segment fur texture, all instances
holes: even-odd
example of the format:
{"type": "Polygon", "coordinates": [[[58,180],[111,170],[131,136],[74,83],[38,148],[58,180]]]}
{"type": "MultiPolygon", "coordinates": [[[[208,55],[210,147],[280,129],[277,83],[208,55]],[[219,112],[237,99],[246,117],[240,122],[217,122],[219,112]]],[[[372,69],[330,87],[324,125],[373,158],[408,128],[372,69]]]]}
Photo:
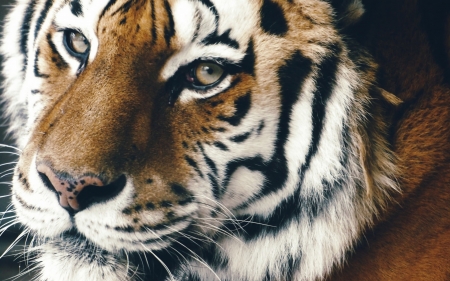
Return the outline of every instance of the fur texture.
{"type": "Polygon", "coordinates": [[[379,79],[380,86],[397,95],[404,102],[396,109],[392,119],[391,136],[396,154],[398,155],[400,172],[399,182],[403,193],[395,195],[394,202],[384,216],[380,218],[375,229],[368,232],[348,259],[348,264],[336,270],[329,280],[374,280],[450,280],[450,143],[450,52],[450,6],[448,1],[435,0],[431,1],[381,0],[383,1],[367,1],[366,6],[367,14],[359,30],[355,33],[373,54],[380,64],[379,79]]]}
{"type": "Polygon", "coordinates": [[[39,280],[249,280],[315,280],[323,277],[344,260],[346,253],[386,203],[390,193],[396,189],[394,157],[387,144],[383,95],[374,84],[376,67],[368,55],[342,34],[343,29],[359,19],[363,9],[360,1],[337,1],[301,0],[295,1],[211,0],[95,0],[19,0],[8,18],[2,48],[6,60],[3,73],[6,77],[4,98],[8,106],[12,132],[23,150],[14,174],[12,197],[18,219],[35,238],[30,250],[36,257],[39,280]]]}

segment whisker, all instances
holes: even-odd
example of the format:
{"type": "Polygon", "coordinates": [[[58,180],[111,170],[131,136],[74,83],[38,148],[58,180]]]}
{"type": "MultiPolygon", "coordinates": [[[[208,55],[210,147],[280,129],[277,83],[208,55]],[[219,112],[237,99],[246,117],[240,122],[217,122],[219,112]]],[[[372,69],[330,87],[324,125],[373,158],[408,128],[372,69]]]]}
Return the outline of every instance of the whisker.
{"type": "Polygon", "coordinates": [[[0,173],[0,177],[1,176],[4,174],[9,173],[13,174],[13,172],[15,169],[16,168],[11,168],[9,169],[8,169],[0,173]]]}
{"type": "Polygon", "coordinates": [[[197,203],[206,207],[210,210],[214,212],[216,212],[222,214],[224,217],[231,218],[229,215],[221,211],[206,203],[202,202],[199,202],[197,203]]]}
{"type": "Polygon", "coordinates": [[[219,281],[221,280],[220,278],[208,264],[197,254],[180,242],[175,239],[168,237],[171,240],[185,248],[192,254],[192,258],[196,260],[200,263],[204,265],[207,268],[214,274],[219,281]]]}
{"type": "Polygon", "coordinates": [[[16,147],[9,145],[4,144],[0,144],[0,147],[13,149],[18,151],[21,152],[22,152],[22,150],[16,147]]]}
{"type": "Polygon", "coordinates": [[[200,195],[202,196],[193,196],[196,197],[203,198],[208,200],[212,202],[218,206],[224,211],[229,213],[229,216],[226,216],[234,219],[236,219],[236,218],[232,212],[225,206],[221,203],[216,200],[212,199],[205,195],[200,195]]]}
{"type": "MultiPolygon", "coordinates": [[[[237,219],[231,211],[225,206],[221,203],[216,200],[215,200],[204,195],[200,196],[196,196],[199,197],[204,198],[212,202],[218,206],[223,210],[229,214],[229,215],[226,214],[222,212],[219,213],[223,214],[226,217],[232,219],[231,221],[236,227],[236,229],[240,229],[245,232],[246,232],[240,224],[236,222],[237,220],[237,219]]],[[[200,202],[198,202],[207,206],[211,206],[210,205],[200,202]]],[[[214,211],[218,211],[212,206],[210,207],[214,208],[214,211]]]]}
{"type": "Polygon", "coordinates": [[[206,220],[210,220],[225,221],[238,222],[250,224],[260,225],[270,227],[276,228],[276,226],[262,223],[255,222],[248,220],[238,220],[230,219],[212,218],[199,218],[197,219],[206,220]]]}
{"type": "Polygon", "coordinates": [[[8,253],[13,247],[17,245],[17,244],[22,238],[23,237],[28,233],[26,230],[22,231],[21,233],[11,244],[4,252],[0,257],[0,259],[4,257],[6,253],[8,253]]]}
{"type": "Polygon", "coordinates": [[[201,246],[192,239],[188,237],[183,233],[182,232],[172,228],[169,226],[165,226],[169,229],[173,230],[174,232],[179,234],[193,242],[194,244],[200,247],[201,246]]]}
{"type": "Polygon", "coordinates": [[[9,154],[13,155],[20,156],[20,154],[15,152],[1,151],[0,150],[0,154],[9,154]]]}
{"type": "Polygon", "coordinates": [[[0,219],[0,223],[1,223],[5,215],[8,214],[15,213],[15,212],[11,203],[6,207],[6,210],[2,212],[0,212],[1,217],[0,219]]]}
{"type": "MultiPolygon", "coordinates": [[[[2,178],[14,175],[14,173],[10,173],[0,176],[0,178],[2,178]]],[[[10,184],[11,184],[11,183],[10,182],[10,184]]]]}
{"type": "MultiPolygon", "coordinates": [[[[8,220],[14,218],[16,218],[16,215],[12,215],[14,216],[8,216],[10,217],[3,216],[0,218],[0,222],[4,220],[8,220]]],[[[1,213],[0,213],[1,215],[5,215],[1,213]]]]}
{"type": "MultiPolygon", "coordinates": [[[[187,265],[189,262],[189,260],[181,253],[174,247],[173,246],[169,246],[169,248],[177,253],[178,253],[178,255],[182,257],[187,265]]],[[[177,255],[177,258],[181,265],[183,263],[178,257],[177,255]]]]}
{"type": "Polygon", "coordinates": [[[202,233],[198,231],[193,231],[192,233],[196,234],[196,235],[204,237],[204,238],[214,244],[220,248],[224,251],[225,251],[223,247],[213,239],[202,233]]]}
{"type": "Polygon", "coordinates": [[[14,225],[19,223],[18,219],[17,218],[4,224],[3,225],[0,229],[0,235],[1,235],[9,228],[14,225]]]}
{"type": "MultiPolygon", "coordinates": [[[[153,251],[149,249],[142,243],[141,242],[142,247],[151,253],[161,264],[165,269],[169,275],[171,280],[174,281],[175,281],[173,274],[171,272],[165,263],[154,253],[153,252],[153,251]]],[[[148,262],[147,263],[148,265],[148,262]]]]}
{"type": "Polygon", "coordinates": [[[16,161],[12,162],[10,162],[1,164],[0,167],[2,166],[11,165],[15,165],[19,163],[16,161]]]}
{"type": "MultiPolygon", "coordinates": [[[[216,231],[216,232],[224,235],[239,242],[239,243],[243,243],[244,242],[240,240],[239,237],[236,236],[232,233],[230,233],[219,227],[209,224],[204,224],[195,223],[195,225],[216,231]]],[[[228,229],[227,229],[227,230],[231,231],[228,229]]]]}

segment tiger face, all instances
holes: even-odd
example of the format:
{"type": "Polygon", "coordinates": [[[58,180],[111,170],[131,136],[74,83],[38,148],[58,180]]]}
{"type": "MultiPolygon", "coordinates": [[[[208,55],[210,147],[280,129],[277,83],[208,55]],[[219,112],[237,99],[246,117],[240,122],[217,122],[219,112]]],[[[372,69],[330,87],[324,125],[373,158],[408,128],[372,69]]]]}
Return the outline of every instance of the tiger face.
{"type": "Polygon", "coordinates": [[[3,52],[6,56],[6,98],[10,105],[13,131],[23,149],[13,179],[13,203],[20,221],[39,243],[34,248],[41,271],[40,280],[175,280],[264,280],[312,280],[323,275],[339,260],[376,211],[377,196],[393,185],[385,171],[390,164],[390,153],[382,141],[382,124],[374,110],[367,114],[374,71],[373,63],[358,52],[351,50],[340,34],[333,8],[328,2],[316,0],[287,1],[187,0],[111,0],[33,1],[19,2],[10,15],[5,42],[16,42],[16,50],[3,44],[3,52]],[[373,137],[374,146],[365,151],[360,141],[373,137]],[[370,169],[366,169],[366,157],[373,157],[370,169]],[[375,195],[366,197],[370,187],[375,195]]]}

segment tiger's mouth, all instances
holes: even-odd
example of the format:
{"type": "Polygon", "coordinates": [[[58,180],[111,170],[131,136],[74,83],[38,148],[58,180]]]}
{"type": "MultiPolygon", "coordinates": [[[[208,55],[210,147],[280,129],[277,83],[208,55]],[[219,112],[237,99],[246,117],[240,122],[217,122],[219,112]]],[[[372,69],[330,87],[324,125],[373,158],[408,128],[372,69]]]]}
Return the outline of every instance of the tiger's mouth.
{"type": "MultiPolygon", "coordinates": [[[[177,238],[177,243],[165,249],[158,250],[136,251],[121,250],[119,251],[108,251],[93,242],[74,227],[60,235],[60,237],[45,241],[44,247],[52,247],[56,255],[70,259],[76,260],[81,267],[84,264],[94,265],[103,270],[115,270],[114,267],[126,265],[129,272],[140,275],[141,280],[163,280],[167,275],[167,269],[172,271],[179,266],[180,262],[192,255],[200,246],[199,241],[194,242],[191,236],[188,240],[187,236],[179,235],[177,238]]],[[[203,247],[204,251],[208,247],[203,247]]]]}

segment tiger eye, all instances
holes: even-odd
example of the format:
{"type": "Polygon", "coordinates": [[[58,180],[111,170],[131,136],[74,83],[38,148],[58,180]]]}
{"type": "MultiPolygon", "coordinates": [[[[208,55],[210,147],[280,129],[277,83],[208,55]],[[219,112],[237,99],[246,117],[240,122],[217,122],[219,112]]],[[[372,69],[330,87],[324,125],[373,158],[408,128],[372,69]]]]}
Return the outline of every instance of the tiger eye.
{"type": "Polygon", "coordinates": [[[80,54],[84,54],[88,51],[89,47],[90,46],[88,41],[84,35],[78,32],[74,31],[70,32],[68,40],[69,40],[68,45],[69,48],[75,53],[80,54]]]}
{"type": "Polygon", "coordinates": [[[221,79],[224,73],[224,69],[219,65],[211,62],[203,62],[198,64],[195,70],[195,77],[197,81],[201,86],[205,86],[210,85],[215,83],[221,79]]]}

